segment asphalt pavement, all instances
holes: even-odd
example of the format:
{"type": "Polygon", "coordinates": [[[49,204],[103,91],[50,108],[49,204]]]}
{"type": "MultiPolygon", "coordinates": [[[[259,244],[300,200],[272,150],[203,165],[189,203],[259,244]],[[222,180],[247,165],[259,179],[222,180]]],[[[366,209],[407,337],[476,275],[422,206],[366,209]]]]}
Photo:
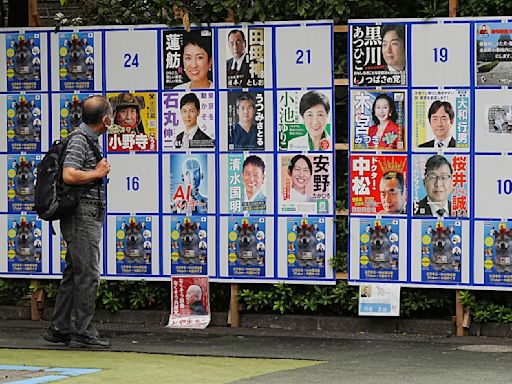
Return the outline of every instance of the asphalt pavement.
{"type": "MultiPolygon", "coordinates": [[[[387,383],[407,384],[438,383],[511,383],[510,368],[512,361],[512,342],[509,338],[427,336],[399,334],[357,333],[320,331],[304,331],[213,327],[202,330],[178,330],[157,326],[146,327],[122,324],[99,324],[98,328],[102,334],[111,338],[113,352],[123,351],[194,356],[216,356],[244,358],[251,357],[273,359],[281,358],[315,360],[323,363],[312,367],[278,372],[236,382],[245,384],[280,383],[362,383],[366,384],[387,383]]],[[[0,348],[27,349],[70,349],[66,347],[47,343],[41,337],[48,325],[47,321],[13,320],[2,320],[0,324],[0,348]]]]}

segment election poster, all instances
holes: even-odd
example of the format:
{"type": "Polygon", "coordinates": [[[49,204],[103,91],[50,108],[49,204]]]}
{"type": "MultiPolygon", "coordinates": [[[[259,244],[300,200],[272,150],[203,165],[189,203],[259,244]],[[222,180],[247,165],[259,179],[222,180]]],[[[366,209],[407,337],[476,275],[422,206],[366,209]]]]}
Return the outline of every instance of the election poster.
{"type": "Polygon", "coordinates": [[[59,115],[60,119],[59,122],[60,138],[63,139],[69,136],[69,134],[79,127],[82,122],[83,106],[84,100],[94,95],[91,94],[77,93],[59,94],[59,115]]]}
{"type": "Polygon", "coordinates": [[[188,32],[181,30],[171,30],[163,31],[162,45],[163,85],[164,90],[171,89],[188,91],[198,89],[214,89],[213,76],[213,68],[212,45],[213,35],[211,29],[194,29],[188,32]]]}
{"type": "Polygon", "coordinates": [[[171,311],[167,328],[203,329],[206,328],[210,322],[209,282],[207,276],[171,276],[171,311]]]}
{"type": "Polygon", "coordinates": [[[359,292],[358,315],[361,316],[400,316],[400,290],[401,286],[397,284],[374,284],[363,284],[359,286],[359,292]]]}
{"type": "Polygon", "coordinates": [[[476,64],[475,66],[476,86],[507,86],[511,84],[512,78],[508,65],[512,57],[512,23],[508,22],[480,22],[475,24],[475,52],[476,64]]]}
{"type": "Polygon", "coordinates": [[[352,154],[350,157],[350,213],[360,214],[383,215],[405,215],[407,211],[408,164],[406,155],[360,155],[352,154]]]}
{"type": "Polygon", "coordinates": [[[41,160],[41,155],[26,154],[24,155],[7,155],[7,185],[8,211],[11,212],[33,211],[35,200],[35,185],[37,177],[37,166],[41,160]]]}
{"type": "Polygon", "coordinates": [[[421,276],[422,282],[451,283],[461,283],[462,254],[462,248],[463,234],[461,222],[456,220],[421,220],[421,276]]]}
{"type": "Polygon", "coordinates": [[[170,218],[171,256],[171,275],[206,275],[207,271],[208,245],[208,240],[207,216],[173,216],[170,218]]]}
{"type": "Polygon", "coordinates": [[[162,151],[180,150],[187,151],[202,150],[213,151],[215,147],[215,93],[212,91],[198,91],[185,93],[177,92],[165,92],[162,96],[162,151]]]}
{"type": "Polygon", "coordinates": [[[9,94],[7,97],[7,144],[8,152],[41,152],[41,135],[42,117],[41,96],[37,94],[9,94]]]}
{"type": "Polygon", "coordinates": [[[25,33],[10,33],[6,35],[6,49],[5,53],[6,57],[7,91],[36,91],[41,90],[41,48],[40,33],[36,32],[29,32],[25,33]]]}
{"type": "Polygon", "coordinates": [[[228,93],[227,117],[228,131],[228,150],[265,150],[265,99],[264,92],[242,92],[232,91],[228,93]]]}
{"type": "Polygon", "coordinates": [[[208,185],[210,178],[208,171],[208,160],[206,154],[173,154],[170,158],[170,207],[171,213],[186,214],[191,215],[208,213],[208,185]]]}
{"type": "Polygon", "coordinates": [[[407,132],[406,115],[407,108],[406,103],[407,98],[406,91],[360,90],[352,90],[351,95],[352,108],[351,115],[351,125],[352,129],[351,140],[351,150],[357,151],[362,150],[396,151],[403,152],[407,149],[406,132],[407,132]]]}
{"type": "Polygon", "coordinates": [[[227,253],[228,261],[228,275],[234,277],[254,277],[265,276],[266,237],[266,225],[265,218],[252,217],[229,217],[228,224],[228,246],[227,253]]]}
{"type": "Polygon", "coordinates": [[[493,221],[483,221],[483,262],[484,284],[489,286],[498,285],[512,285],[512,220],[503,221],[495,220],[493,221]]]}
{"type": "Polygon", "coordinates": [[[302,151],[332,151],[332,117],[331,108],[332,104],[331,91],[321,90],[311,90],[307,91],[277,91],[278,111],[279,150],[302,151]]]}
{"type": "Polygon", "coordinates": [[[406,56],[407,38],[405,24],[386,24],[379,25],[352,25],[350,29],[351,53],[351,82],[353,86],[398,86],[407,84],[407,75],[406,56]]]}
{"type": "Polygon", "coordinates": [[[413,134],[413,147],[418,150],[425,150],[432,151],[433,149],[447,151],[468,151],[470,144],[470,91],[466,89],[465,90],[447,89],[441,90],[433,89],[431,90],[414,90],[412,103],[413,110],[412,114],[413,134]]]}
{"type": "Polygon", "coordinates": [[[8,221],[7,244],[8,272],[17,273],[38,273],[42,272],[42,224],[41,219],[34,214],[27,214],[23,213],[18,215],[8,215],[8,221]]]}
{"type": "Polygon", "coordinates": [[[124,93],[108,93],[107,97],[112,107],[114,115],[114,127],[108,131],[107,135],[108,152],[152,152],[158,150],[158,96],[156,92],[136,92],[132,93],[126,92],[124,93]]]}
{"type": "Polygon", "coordinates": [[[152,249],[153,245],[152,222],[152,218],[138,215],[136,216],[116,216],[116,273],[119,275],[151,275],[152,249]]]}
{"type": "Polygon", "coordinates": [[[324,218],[305,217],[303,218],[287,218],[287,266],[289,278],[324,278],[326,265],[326,227],[324,218]]]}
{"type": "Polygon", "coordinates": [[[59,66],[60,90],[94,90],[94,63],[95,59],[94,40],[94,33],[90,32],[59,32],[59,66]]]}
{"type": "Polygon", "coordinates": [[[455,217],[468,217],[469,213],[470,195],[470,160],[468,155],[437,155],[413,155],[412,160],[412,199],[413,215],[418,216],[455,217]]]}
{"type": "MultiPolygon", "coordinates": [[[[399,260],[401,237],[399,221],[395,219],[361,219],[359,223],[359,247],[360,251],[359,260],[359,275],[361,280],[388,281],[397,281],[399,274],[399,260]]],[[[406,241],[402,239],[402,244],[406,241]]]]}
{"type": "Polygon", "coordinates": [[[228,213],[236,213],[263,214],[272,212],[273,180],[273,163],[272,154],[228,154],[223,160],[222,164],[227,172],[227,205],[226,209],[228,213]]]}
{"type": "Polygon", "coordinates": [[[227,88],[245,88],[256,87],[260,88],[264,87],[265,65],[265,32],[264,28],[254,27],[249,26],[235,29],[226,30],[226,47],[227,57],[225,67],[227,88]]]}
{"type": "Polygon", "coordinates": [[[333,169],[332,156],[327,154],[298,154],[294,155],[288,154],[280,154],[278,157],[278,173],[279,213],[284,214],[328,214],[333,212],[333,169]]]}

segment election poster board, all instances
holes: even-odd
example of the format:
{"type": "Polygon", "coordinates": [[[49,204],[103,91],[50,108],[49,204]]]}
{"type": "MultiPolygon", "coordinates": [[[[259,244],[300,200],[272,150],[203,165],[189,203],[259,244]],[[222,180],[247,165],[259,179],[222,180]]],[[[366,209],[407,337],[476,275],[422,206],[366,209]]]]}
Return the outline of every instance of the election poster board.
{"type": "Polygon", "coordinates": [[[508,19],[484,18],[433,19],[428,21],[416,19],[349,20],[349,218],[350,228],[349,251],[349,282],[358,285],[381,283],[399,284],[403,286],[507,290],[511,288],[512,257],[510,196],[512,192],[511,156],[512,132],[512,97],[508,88],[512,80],[509,69],[512,26],[508,19]]]}
{"type": "MultiPolygon", "coordinates": [[[[81,129],[85,100],[94,95],[104,95],[113,108],[113,125],[98,141],[112,169],[107,179],[106,214],[100,246],[101,277],[106,279],[167,281],[174,276],[185,291],[189,279],[207,279],[216,282],[335,284],[335,274],[331,261],[334,254],[335,182],[333,44],[333,21],[315,21],[196,25],[189,30],[164,25],[61,28],[56,34],[51,28],[0,31],[0,121],[4,121],[0,144],[0,228],[0,245],[5,251],[0,260],[0,276],[31,278],[60,278],[71,250],[57,222],[53,225],[57,235],[48,237],[49,223],[38,218],[33,208],[37,166],[53,142],[81,129]]],[[[406,94],[397,92],[396,102],[406,94]]],[[[405,109],[405,99],[399,108],[405,109]]]]}

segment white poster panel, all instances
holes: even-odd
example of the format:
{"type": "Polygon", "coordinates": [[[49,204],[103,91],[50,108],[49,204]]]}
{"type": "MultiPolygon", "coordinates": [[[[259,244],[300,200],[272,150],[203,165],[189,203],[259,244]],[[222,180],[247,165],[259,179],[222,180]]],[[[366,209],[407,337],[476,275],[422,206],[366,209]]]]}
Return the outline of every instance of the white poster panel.
{"type": "Polygon", "coordinates": [[[273,218],[268,217],[256,216],[245,217],[241,216],[233,216],[229,217],[221,217],[220,224],[219,254],[217,259],[219,263],[219,281],[238,281],[253,282],[256,280],[275,278],[274,269],[275,258],[274,243],[274,231],[273,218]]]}
{"type": "Polygon", "coordinates": [[[272,88],[273,67],[272,58],[272,28],[261,26],[246,26],[248,25],[231,28],[224,28],[218,29],[219,84],[219,88],[272,88]]]}
{"type": "Polygon", "coordinates": [[[330,261],[334,256],[335,250],[333,245],[334,241],[333,231],[334,225],[332,218],[313,217],[295,217],[291,218],[279,217],[278,222],[278,238],[283,240],[279,240],[279,250],[277,258],[278,270],[278,277],[287,280],[288,282],[309,280],[314,281],[332,281],[335,277],[335,271],[330,261]]]}
{"type": "Polygon", "coordinates": [[[432,286],[445,287],[449,285],[470,284],[470,262],[471,258],[470,225],[469,220],[447,220],[425,219],[423,220],[413,220],[411,228],[410,260],[411,276],[411,282],[432,286]]]}
{"type": "Polygon", "coordinates": [[[512,193],[512,158],[505,156],[494,155],[496,156],[475,156],[475,180],[478,180],[475,184],[475,217],[480,218],[493,218],[512,217],[511,195],[512,193]]]}
{"type": "Polygon", "coordinates": [[[470,45],[468,42],[470,33],[469,24],[427,23],[429,24],[412,24],[412,42],[411,46],[412,54],[412,86],[436,86],[440,87],[457,86],[470,86],[470,45]]]}
{"type": "MultiPolygon", "coordinates": [[[[176,225],[177,222],[184,223],[186,218],[184,215],[174,216],[167,215],[163,217],[163,227],[161,231],[163,248],[161,252],[163,263],[162,272],[161,274],[168,277],[172,275],[177,275],[179,274],[172,273],[173,253],[176,246],[173,246],[172,242],[176,242],[180,243],[182,239],[173,239],[172,234],[173,231],[177,230],[176,225]]],[[[206,267],[207,275],[214,277],[216,276],[216,255],[217,245],[215,241],[216,237],[216,231],[215,218],[211,217],[201,216],[206,219],[207,223],[206,227],[207,237],[208,238],[206,251],[207,255],[206,267]]],[[[191,219],[196,220],[199,216],[192,216],[191,219]]],[[[178,248],[182,245],[178,244],[178,248]]],[[[186,273],[179,275],[187,275],[186,273]]]]}
{"type": "Polygon", "coordinates": [[[220,148],[221,151],[235,150],[239,151],[248,150],[273,151],[276,133],[274,124],[273,93],[269,91],[237,90],[226,92],[220,92],[219,117],[219,126],[220,148]],[[242,128],[245,130],[245,134],[240,134],[242,128]]]}
{"type": "Polygon", "coordinates": [[[133,30],[131,31],[107,31],[106,34],[105,48],[107,53],[108,59],[105,64],[106,74],[106,86],[108,90],[150,90],[158,88],[157,75],[158,77],[157,56],[158,52],[157,47],[157,31],[145,30],[133,30]]]}
{"type": "Polygon", "coordinates": [[[220,155],[220,176],[219,180],[225,180],[219,184],[219,195],[225,197],[220,200],[220,213],[242,214],[245,212],[252,214],[272,214],[274,211],[274,188],[275,178],[272,154],[241,154],[224,154],[220,155]]]}
{"type": "Polygon", "coordinates": [[[108,186],[107,201],[108,211],[111,213],[157,213],[159,210],[159,191],[157,186],[159,185],[158,166],[158,155],[150,154],[143,155],[139,154],[131,156],[124,154],[110,154],[107,159],[113,169],[108,175],[109,181],[108,186]]]}
{"type": "Polygon", "coordinates": [[[106,229],[107,235],[107,275],[113,275],[122,276],[128,280],[136,280],[160,275],[159,266],[160,251],[159,246],[159,233],[160,233],[158,216],[154,215],[150,216],[140,215],[109,215],[107,219],[106,229]]]}
{"type": "Polygon", "coordinates": [[[403,219],[380,219],[358,218],[354,217],[350,219],[350,227],[351,239],[349,253],[349,280],[370,281],[380,282],[389,281],[407,281],[408,260],[407,257],[407,220],[403,219]],[[376,225],[381,228],[376,230],[376,225]]]}
{"type": "Polygon", "coordinates": [[[57,33],[51,33],[51,58],[52,56],[51,75],[52,89],[63,91],[70,90],[84,91],[101,90],[102,88],[103,71],[102,54],[102,35],[101,31],[94,31],[80,32],[80,30],[62,30],[57,33]],[[70,81],[68,85],[63,84],[66,81],[70,81]]]}
{"type": "Polygon", "coordinates": [[[300,27],[283,27],[276,29],[276,45],[275,49],[278,53],[276,56],[276,70],[277,88],[284,88],[332,87],[332,52],[331,48],[332,30],[332,26],[328,25],[320,25],[308,24],[308,28],[300,27]]]}
{"type": "Polygon", "coordinates": [[[508,89],[488,89],[484,90],[480,89],[475,91],[475,152],[508,152],[512,146],[512,95],[508,89]]]}
{"type": "Polygon", "coordinates": [[[215,213],[216,195],[216,187],[215,158],[213,155],[188,153],[186,154],[164,154],[162,157],[162,200],[163,204],[162,211],[168,213],[187,213],[189,208],[191,214],[204,213],[215,213]],[[191,204],[180,204],[184,200],[191,204]]]}

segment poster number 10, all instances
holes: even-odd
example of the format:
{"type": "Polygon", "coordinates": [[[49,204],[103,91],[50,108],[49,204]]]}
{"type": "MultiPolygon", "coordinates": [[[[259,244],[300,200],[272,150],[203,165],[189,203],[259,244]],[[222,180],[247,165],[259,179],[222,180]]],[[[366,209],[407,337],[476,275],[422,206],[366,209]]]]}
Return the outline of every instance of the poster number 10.
{"type": "Polygon", "coordinates": [[[441,47],[443,48],[435,48],[433,49],[434,55],[434,61],[435,63],[439,62],[443,62],[444,63],[448,61],[448,49],[445,47],[441,47]]]}

